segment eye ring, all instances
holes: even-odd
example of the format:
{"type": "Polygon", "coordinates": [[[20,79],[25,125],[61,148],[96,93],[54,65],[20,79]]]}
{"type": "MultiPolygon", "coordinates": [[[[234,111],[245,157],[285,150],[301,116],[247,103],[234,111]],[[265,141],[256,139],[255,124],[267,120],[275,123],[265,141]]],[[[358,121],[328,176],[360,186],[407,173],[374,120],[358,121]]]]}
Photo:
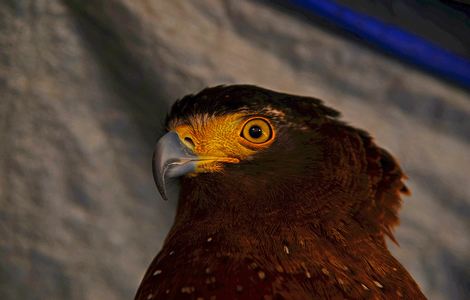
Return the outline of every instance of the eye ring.
{"type": "Polygon", "coordinates": [[[268,120],[264,118],[259,117],[255,117],[250,119],[246,121],[242,129],[240,134],[244,139],[253,144],[257,144],[258,145],[266,143],[270,141],[274,137],[272,126],[268,120]]]}

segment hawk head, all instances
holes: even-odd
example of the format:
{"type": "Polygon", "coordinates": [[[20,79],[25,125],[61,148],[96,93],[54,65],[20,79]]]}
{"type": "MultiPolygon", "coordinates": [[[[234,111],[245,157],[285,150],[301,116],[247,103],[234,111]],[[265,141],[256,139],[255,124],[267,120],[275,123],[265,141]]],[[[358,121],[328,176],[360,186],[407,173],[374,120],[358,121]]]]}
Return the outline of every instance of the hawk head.
{"type": "Polygon", "coordinates": [[[250,85],[233,85],[207,88],[196,94],[185,96],[174,104],[166,120],[166,133],[158,142],[154,155],[153,168],[155,181],[163,198],[167,199],[165,186],[168,178],[180,178],[181,192],[177,220],[201,219],[216,216],[233,225],[256,226],[263,222],[283,222],[287,224],[307,224],[321,228],[335,239],[341,240],[350,234],[351,222],[356,224],[382,241],[385,234],[393,238],[391,229],[398,222],[397,211],[401,205],[400,193],[408,191],[402,180],[404,176],[397,163],[389,153],[376,145],[366,132],[352,127],[339,120],[339,112],[324,105],[319,99],[280,93],[250,85]]]}

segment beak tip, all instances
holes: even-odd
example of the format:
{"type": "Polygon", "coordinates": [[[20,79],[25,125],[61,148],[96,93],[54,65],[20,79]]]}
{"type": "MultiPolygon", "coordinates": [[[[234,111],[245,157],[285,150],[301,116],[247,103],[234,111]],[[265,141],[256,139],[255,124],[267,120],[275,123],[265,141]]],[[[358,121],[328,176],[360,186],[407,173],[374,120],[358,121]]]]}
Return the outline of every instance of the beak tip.
{"type": "Polygon", "coordinates": [[[177,133],[173,131],[171,131],[166,134],[158,141],[153,154],[152,165],[152,170],[155,183],[160,194],[164,201],[168,201],[169,200],[166,189],[166,178],[175,178],[183,175],[195,169],[195,165],[191,161],[197,157],[182,144],[177,133]]]}
{"type": "Polygon", "coordinates": [[[164,201],[168,201],[168,199],[165,194],[162,194],[161,192],[161,196],[164,201]]]}
{"type": "Polygon", "coordinates": [[[154,152],[152,167],[152,169],[154,181],[157,187],[157,189],[163,200],[168,201],[168,197],[167,197],[165,189],[165,185],[164,178],[165,174],[161,174],[161,170],[157,170],[156,163],[155,154],[154,152]]]}

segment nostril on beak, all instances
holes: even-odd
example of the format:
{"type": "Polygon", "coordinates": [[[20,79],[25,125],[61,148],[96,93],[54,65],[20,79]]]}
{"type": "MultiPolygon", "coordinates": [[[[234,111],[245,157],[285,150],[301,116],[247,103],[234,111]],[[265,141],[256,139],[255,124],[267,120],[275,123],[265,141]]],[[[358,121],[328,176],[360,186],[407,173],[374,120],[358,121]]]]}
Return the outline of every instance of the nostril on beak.
{"type": "Polygon", "coordinates": [[[184,136],[184,141],[187,146],[189,146],[189,148],[193,150],[195,148],[195,144],[193,140],[192,141],[191,137],[187,136],[185,138],[184,136]]]}

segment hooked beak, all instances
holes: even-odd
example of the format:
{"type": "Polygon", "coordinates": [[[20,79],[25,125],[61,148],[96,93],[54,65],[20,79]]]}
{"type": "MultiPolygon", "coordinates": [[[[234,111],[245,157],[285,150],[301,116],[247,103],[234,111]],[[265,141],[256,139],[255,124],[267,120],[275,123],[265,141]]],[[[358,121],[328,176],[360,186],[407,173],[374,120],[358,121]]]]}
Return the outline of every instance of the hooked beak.
{"type": "Polygon", "coordinates": [[[193,152],[182,143],[177,133],[172,131],[164,135],[157,143],[153,156],[153,174],[154,180],[161,195],[164,200],[169,200],[166,193],[165,182],[167,178],[175,178],[194,171],[196,170],[196,162],[200,159],[193,152]]]}
{"type": "Polygon", "coordinates": [[[240,160],[236,158],[224,156],[205,155],[201,156],[197,155],[190,149],[182,143],[178,134],[174,131],[170,131],[161,138],[157,143],[153,156],[153,172],[154,180],[161,195],[164,200],[169,200],[166,191],[166,179],[179,177],[189,173],[211,172],[215,170],[210,168],[210,165],[221,163],[238,163],[240,160]]]}

